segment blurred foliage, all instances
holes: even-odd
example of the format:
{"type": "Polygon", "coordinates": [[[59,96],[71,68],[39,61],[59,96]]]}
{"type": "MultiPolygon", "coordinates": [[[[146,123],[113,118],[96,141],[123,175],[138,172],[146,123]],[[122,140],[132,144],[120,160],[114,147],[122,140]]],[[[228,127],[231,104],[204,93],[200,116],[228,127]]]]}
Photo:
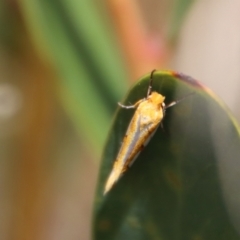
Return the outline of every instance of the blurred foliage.
{"type": "MultiPolygon", "coordinates": [[[[104,152],[102,162],[95,205],[95,212],[94,233],[95,239],[103,240],[112,239],[204,239],[208,240],[219,239],[240,239],[239,235],[232,221],[234,215],[229,215],[232,198],[240,200],[239,192],[234,191],[229,194],[228,189],[232,187],[229,178],[238,179],[239,173],[235,168],[235,163],[240,157],[240,129],[226,108],[210,91],[188,76],[172,72],[159,72],[154,73],[153,90],[166,96],[165,104],[180,98],[192,92],[196,93],[181,101],[178,105],[166,110],[166,115],[163,121],[164,130],[160,127],[133,165],[113,187],[107,195],[103,197],[103,191],[105,183],[119,149],[134,110],[118,109],[115,118],[104,152]]],[[[133,103],[146,96],[149,79],[148,74],[136,84],[125,99],[124,104],[133,103]]],[[[239,201],[232,202],[233,206],[239,205],[239,201]]]]}
{"type": "Polygon", "coordinates": [[[186,16],[188,11],[193,3],[197,1],[194,0],[175,0],[174,3],[175,6],[173,8],[172,15],[171,24],[169,24],[169,37],[172,42],[175,42],[176,40],[184,20],[186,16]]]}
{"type": "Polygon", "coordinates": [[[8,50],[12,49],[14,44],[12,43],[16,42],[16,38],[15,38],[17,34],[17,30],[16,19],[13,12],[10,8],[6,1],[0,1],[0,42],[1,44],[4,48],[4,50],[8,50]]]}
{"type": "Polygon", "coordinates": [[[60,93],[66,110],[75,124],[83,140],[90,143],[96,153],[100,153],[103,142],[106,136],[113,111],[116,107],[116,103],[126,89],[126,76],[119,52],[115,42],[111,25],[109,19],[100,17],[103,15],[107,15],[104,8],[98,8],[94,1],[84,0],[80,2],[76,0],[64,1],[59,1],[55,0],[51,1],[38,1],[24,0],[22,6],[29,29],[34,35],[34,39],[40,49],[50,55],[58,71],[61,80],[58,84],[60,93]]]}

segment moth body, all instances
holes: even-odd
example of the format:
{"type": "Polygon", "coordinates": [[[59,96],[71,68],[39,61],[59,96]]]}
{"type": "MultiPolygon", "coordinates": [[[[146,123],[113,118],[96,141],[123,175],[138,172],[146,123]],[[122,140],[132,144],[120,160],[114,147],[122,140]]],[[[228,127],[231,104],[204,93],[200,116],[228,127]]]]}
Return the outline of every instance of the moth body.
{"type": "Polygon", "coordinates": [[[104,193],[105,194],[111,189],[114,184],[127,169],[132,165],[134,161],[137,157],[142,149],[147,145],[148,141],[159,125],[163,118],[164,114],[164,101],[165,97],[160,94],[156,92],[152,92],[148,97],[141,100],[137,102],[134,106],[136,110],[129,125],[120,149],[111,172],[106,183],[104,193]]]}
{"type": "Polygon", "coordinates": [[[134,104],[135,105],[125,106],[119,103],[119,106],[126,109],[137,108],[131,120],[125,135],[121,146],[113,166],[113,168],[107,180],[104,190],[104,195],[109,191],[122,175],[133,163],[143,148],[146,146],[150,139],[156,131],[162,120],[163,120],[166,108],[172,107],[186,97],[170,103],[166,106],[164,102],[165,97],[157,92],[152,92],[152,88],[153,74],[155,70],[154,69],[151,73],[149,85],[146,98],[141,99],[134,104]]]}

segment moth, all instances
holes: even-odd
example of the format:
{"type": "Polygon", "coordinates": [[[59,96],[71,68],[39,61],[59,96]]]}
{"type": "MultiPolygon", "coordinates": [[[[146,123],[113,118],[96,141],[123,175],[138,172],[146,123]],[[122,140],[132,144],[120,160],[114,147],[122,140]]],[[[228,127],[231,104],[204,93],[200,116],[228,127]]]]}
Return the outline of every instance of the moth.
{"type": "Polygon", "coordinates": [[[138,156],[141,151],[147,144],[156,131],[158,127],[161,123],[164,117],[166,109],[173,106],[184,98],[172,102],[167,105],[164,104],[165,97],[157,92],[152,92],[153,77],[155,70],[153,70],[150,75],[150,79],[146,97],[138,101],[134,104],[129,106],[122,105],[121,103],[118,103],[119,106],[126,109],[131,109],[135,108],[136,110],[131,120],[121,146],[118,154],[114,163],[113,168],[107,180],[104,190],[104,195],[111,189],[116,182],[122,175],[131,166],[138,156]]]}

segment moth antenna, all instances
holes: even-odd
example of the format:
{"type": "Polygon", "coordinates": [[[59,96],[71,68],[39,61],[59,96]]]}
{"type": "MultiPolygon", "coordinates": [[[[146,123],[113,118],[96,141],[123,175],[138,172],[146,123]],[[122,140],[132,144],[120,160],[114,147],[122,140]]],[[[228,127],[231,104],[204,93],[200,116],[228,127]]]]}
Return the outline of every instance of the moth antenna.
{"type": "Polygon", "coordinates": [[[150,75],[150,79],[148,89],[146,98],[148,98],[148,97],[152,92],[152,85],[154,72],[157,70],[156,69],[152,70],[152,71],[150,75]]]}
{"type": "Polygon", "coordinates": [[[186,98],[196,93],[194,92],[192,92],[179,99],[171,102],[165,106],[165,109],[169,108],[177,104],[186,98]]]}

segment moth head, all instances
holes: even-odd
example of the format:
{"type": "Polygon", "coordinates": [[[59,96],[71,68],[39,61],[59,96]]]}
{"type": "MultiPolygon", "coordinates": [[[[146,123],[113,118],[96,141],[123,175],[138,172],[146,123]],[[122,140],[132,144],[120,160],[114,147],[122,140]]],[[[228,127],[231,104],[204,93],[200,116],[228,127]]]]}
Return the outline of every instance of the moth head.
{"type": "Polygon", "coordinates": [[[152,92],[152,93],[153,94],[149,95],[148,100],[150,102],[157,106],[162,107],[164,103],[165,97],[160,94],[156,92],[152,92]]]}

